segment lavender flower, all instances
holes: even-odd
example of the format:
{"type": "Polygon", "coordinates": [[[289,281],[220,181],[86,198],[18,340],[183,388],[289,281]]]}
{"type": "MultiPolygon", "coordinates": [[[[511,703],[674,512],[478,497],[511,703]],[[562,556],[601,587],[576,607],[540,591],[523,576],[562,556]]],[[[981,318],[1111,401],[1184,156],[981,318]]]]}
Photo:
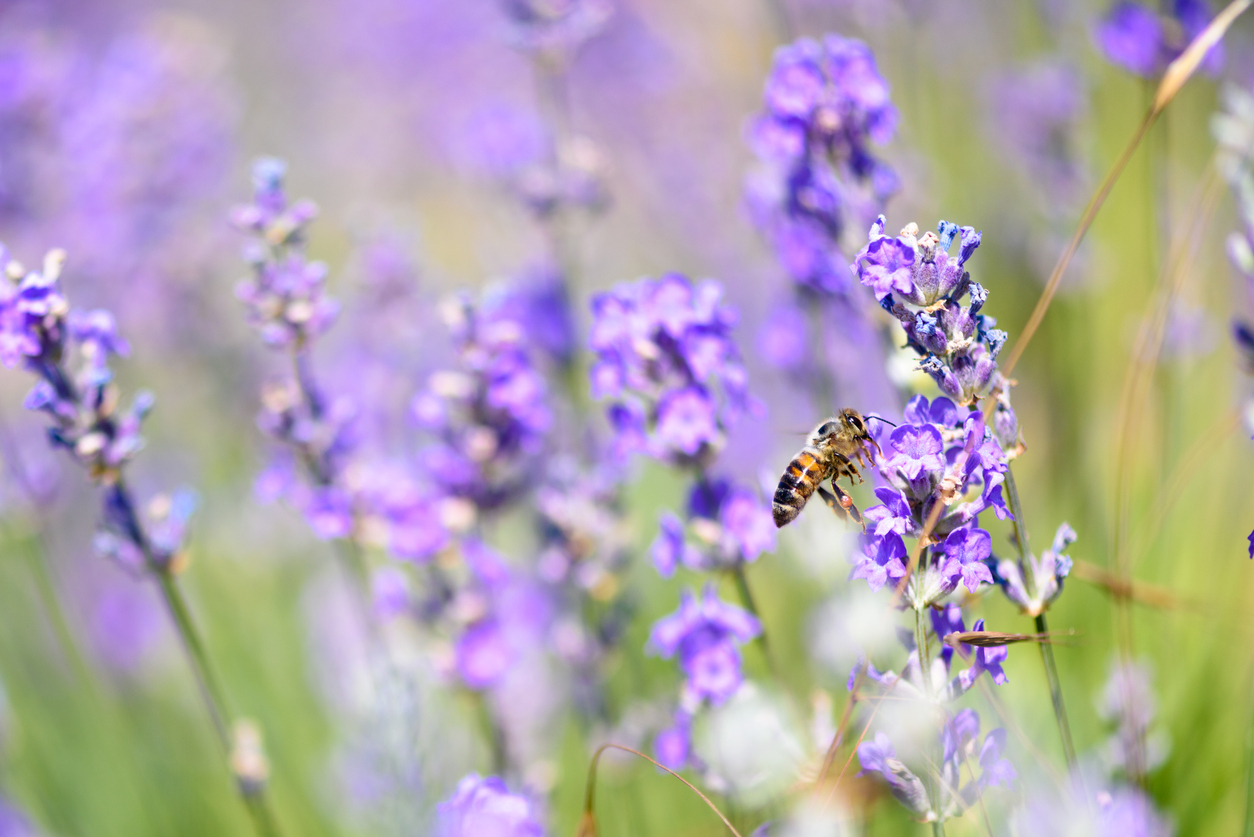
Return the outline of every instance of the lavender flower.
{"type": "Polygon", "coordinates": [[[340,305],[325,294],[326,265],[306,259],[305,250],[309,226],[316,215],[316,207],[308,201],[290,202],[282,186],[287,167],[280,161],[264,157],[253,166],[253,203],[234,209],[231,221],[252,238],[244,252],[252,274],[237,286],[236,296],[246,305],[247,318],[268,345],[289,355],[292,374],[265,385],[258,426],[292,454],[277,458],[258,481],[259,494],[284,497],[303,512],[314,533],[320,538],[359,541],[370,531],[399,558],[424,561],[442,548],[449,538],[439,497],[393,462],[365,460],[360,451],[359,407],[348,395],[327,396],[318,385],[311,370],[310,350],[336,320],[340,305]],[[297,467],[304,471],[307,483],[296,476],[297,467]]]}
{"type": "Polygon", "coordinates": [[[437,834],[441,837],[541,837],[546,834],[537,806],[526,797],[509,791],[503,780],[497,777],[484,777],[472,772],[460,781],[453,795],[438,806],[437,834]]]}
{"type": "Polygon", "coordinates": [[[1068,524],[1064,523],[1059,526],[1050,549],[1045,551],[1039,559],[1029,556],[1030,566],[1023,566],[1022,562],[1004,559],[994,562],[995,579],[1010,600],[1019,606],[1025,614],[1034,617],[1045,612],[1062,591],[1064,579],[1070,574],[1072,559],[1064,553],[1076,539],[1076,533],[1068,524]]]}
{"type": "Polygon", "coordinates": [[[1018,776],[1013,765],[1001,755],[1005,746],[1005,732],[1002,728],[990,731],[981,742],[979,735],[980,719],[974,710],[967,708],[958,712],[944,727],[941,734],[942,752],[941,781],[934,792],[939,798],[933,800],[925,784],[897,755],[888,735],[878,732],[873,742],[864,742],[856,748],[861,768],[859,775],[875,775],[888,786],[890,793],[913,814],[927,821],[944,820],[957,815],[976,801],[976,797],[984,788],[1010,785],[1018,776]],[[981,768],[979,778],[964,781],[964,777],[972,775],[976,764],[981,768]]]}
{"type": "MultiPolygon", "coordinates": [[[[960,643],[957,656],[961,660],[971,660],[969,667],[951,676],[955,656],[953,648],[946,645],[939,656],[930,660],[930,670],[924,673],[913,638],[903,637],[911,651],[905,666],[899,675],[891,670],[879,671],[865,658],[859,660],[850,672],[846,688],[852,690],[860,675],[870,682],[872,692],[892,693],[895,698],[933,703],[952,703],[973,687],[981,674],[987,674],[998,686],[1008,682],[1001,664],[1009,657],[1006,647],[987,648],[960,643]]],[[[954,603],[939,611],[930,611],[933,629],[937,639],[943,640],[947,635],[964,631],[960,608],[954,603]]],[[[983,620],[978,620],[974,630],[984,630],[983,620]]]]}
{"type": "Polygon", "coordinates": [[[535,481],[534,467],[544,449],[552,420],[546,381],[533,360],[526,341],[526,325],[507,309],[498,308],[490,297],[479,305],[464,297],[449,300],[442,310],[456,343],[458,368],[433,372],[425,389],[412,401],[411,412],[417,423],[435,436],[436,442],[421,453],[429,479],[447,496],[461,498],[482,512],[495,510],[514,500],[535,481]]]}
{"type": "Polygon", "coordinates": [[[847,291],[847,275],[843,273],[840,240],[847,222],[865,223],[869,209],[883,202],[896,188],[896,175],[869,152],[870,143],[886,144],[895,133],[897,113],[890,100],[888,83],[880,76],[871,51],[860,41],[829,35],[820,42],[803,39],[777,50],[765,92],[765,112],[756,118],[750,129],[750,143],[762,162],[762,170],[750,184],[749,203],[756,222],[771,240],[783,265],[802,289],[822,295],[841,295],[847,291]]]}
{"type": "Polygon", "coordinates": [[[852,577],[866,578],[873,589],[905,575],[903,537],[919,535],[936,502],[946,507],[931,531],[943,540],[922,557],[922,575],[909,581],[905,595],[912,605],[924,606],[949,594],[961,583],[972,591],[994,579],[985,563],[991,557],[991,538],[977,526],[980,513],[991,508],[1002,520],[1009,515],[1000,491],[1006,467],[1003,449],[985,425],[980,410],[964,412],[945,397],[929,402],[924,396],[915,396],[906,407],[903,424],[890,432],[882,422],[875,422],[872,429],[884,453],[879,472],[889,484],[875,490],[880,503],[863,512],[869,529],[860,556],[856,556],[852,577]]]}
{"type": "Polygon", "coordinates": [[[127,342],[118,335],[112,316],[106,311],[72,311],[58,285],[66,254],[54,250],[47,255],[42,271],[26,272],[1,249],[5,278],[0,293],[0,359],[11,368],[20,363],[38,379],[24,402],[27,408],[45,413],[49,420],[48,437],[53,446],[65,450],[84,467],[93,481],[105,488],[104,527],[96,537],[100,550],[134,569],[168,568],[181,550],[190,509],[186,503],[176,508],[158,503],[155,519],[145,526],[139,518],[122,479],[124,466],[142,449],[141,425],[154,403],[152,395],[143,391],[135,396],[128,411],[119,410],[121,397],[108,366],[109,357],[129,352],[127,342]]]}
{"type": "Polygon", "coordinates": [[[663,577],[670,577],[679,564],[695,571],[705,571],[730,567],[754,562],[762,553],[775,550],[776,531],[767,505],[757,491],[723,478],[707,478],[694,483],[689,495],[687,531],[691,533],[695,545],[686,541],[684,524],[671,513],[664,514],[659,523],[659,533],[650,550],[654,565],[663,577]]]}
{"type": "MultiPolygon", "coordinates": [[[[1095,30],[1095,39],[1099,49],[1109,61],[1138,76],[1153,77],[1162,72],[1209,23],[1211,15],[1204,0],[1175,0],[1170,5],[1170,14],[1163,16],[1129,0],[1121,0],[1112,6],[1095,30]]],[[[1222,46],[1218,44],[1208,51],[1203,61],[1203,69],[1210,74],[1218,74],[1224,59],[1222,46]]]]}
{"type": "Polygon", "coordinates": [[[1151,799],[1140,788],[1122,786],[1109,790],[1101,790],[1089,801],[1077,793],[1066,793],[1060,798],[1052,792],[1037,792],[1011,817],[1014,833],[1027,837],[1046,837],[1058,834],[1090,834],[1102,837],[1170,837],[1175,833],[1174,827],[1156,810],[1151,799]]]}
{"type": "Polygon", "coordinates": [[[686,678],[685,689],[699,699],[706,699],[717,706],[737,691],[742,682],[740,647],[761,634],[761,625],[755,617],[740,608],[720,601],[713,585],[707,585],[699,600],[689,591],[683,591],[679,610],[655,623],[648,644],[650,651],[668,659],[677,655],[686,678]]]}
{"type": "Polygon", "coordinates": [[[921,356],[920,368],[929,374],[945,394],[964,406],[973,402],[988,389],[1003,389],[995,360],[1007,337],[1006,332],[993,328],[995,320],[979,313],[987,299],[987,290],[971,281],[965,265],[981,242],[981,235],[972,228],[940,221],[937,233],[929,232],[919,237],[917,224],[908,224],[896,238],[884,235],[885,220],[882,214],[870,229],[869,241],[850,266],[863,285],[872,288],[881,306],[899,320],[906,333],[907,345],[921,356]],[[955,238],[960,236],[959,254],[952,258],[948,252],[955,238]],[[969,294],[970,302],[964,308],[959,302],[969,294]]]}
{"type": "Polygon", "coordinates": [[[590,372],[593,397],[610,400],[608,415],[617,435],[616,448],[624,454],[641,451],[674,464],[702,466],[709,463],[725,442],[727,429],[743,411],[753,406],[746,389],[746,372],[730,333],[737,319],[734,310],[722,303],[722,285],[711,279],[695,285],[679,274],[669,274],[657,280],[642,280],[593,297],[593,323],[589,341],[597,358],[590,372]]]}

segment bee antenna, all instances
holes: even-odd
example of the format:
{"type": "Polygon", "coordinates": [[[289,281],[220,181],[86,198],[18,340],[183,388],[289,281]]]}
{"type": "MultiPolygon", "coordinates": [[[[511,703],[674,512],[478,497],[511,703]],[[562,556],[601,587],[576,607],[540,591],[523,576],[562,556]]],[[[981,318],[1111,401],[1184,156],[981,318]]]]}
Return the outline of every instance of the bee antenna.
{"type": "Polygon", "coordinates": [[[867,418],[876,420],[882,422],[891,426],[897,427],[898,425],[893,422],[883,418],[877,415],[868,415],[867,418]]]}

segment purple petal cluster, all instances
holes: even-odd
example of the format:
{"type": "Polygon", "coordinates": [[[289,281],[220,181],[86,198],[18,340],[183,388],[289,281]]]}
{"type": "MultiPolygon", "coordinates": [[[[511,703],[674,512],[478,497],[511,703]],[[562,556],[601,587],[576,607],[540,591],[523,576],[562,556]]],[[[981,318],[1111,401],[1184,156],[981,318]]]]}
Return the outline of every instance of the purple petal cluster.
{"type": "Polygon", "coordinates": [[[501,508],[534,485],[537,456],[543,451],[553,419],[544,371],[535,364],[528,341],[528,324],[490,298],[478,303],[460,296],[444,304],[443,311],[455,343],[457,366],[431,374],[426,387],[411,402],[411,416],[437,440],[420,454],[429,480],[446,496],[462,498],[483,512],[501,508]]]}
{"type": "Polygon", "coordinates": [[[105,488],[103,524],[96,538],[97,550],[134,570],[168,567],[183,549],[187,523],[195,504],[190,495],[154,498],[145,523],[123,481],[124,468],[144,446],[140,428],[155,400],[146,390],[135,395],[128,409],[121,408],[121,395],[108,365],[110,357],[129,353],[129,346],[117,331],[112,315],[102,310],[85,312],[71,309],[58,284],[66,255],[57,249],[48,254],[40,271],[27,272],[0,247],[4,275],[0,282],[0,358],[10,369],[20,364],[37,379],[24,401],[25,408],[46,414],[48,439],[54,448],[63,449],[83,467],[94,482],[105,488]]]}
{"type": "Polygon", "coordinates": [[[306,260],[304,246],[308,227],[318,212],[310,201],[289,202],[283,187],[286,165],[281,161],[266,157],[255,162],[252,174],[254,193],[252,204],[235,208],[230,218],[236,227],[252,237],[243,255],[251,270],[251,276],[237,284],[236,295],[246,307],[248,322],[258,329],[264,342],[274,347],[303,351],[333,324],[339,312],[339,304],[325,294],[326,264],[306,260]]]}
{"type": "Polygon", "coordinates": [[[1062,591],[1064,581],[1069,574],[1072,566],[1072,559],[1064,553],[1077,538],[1076,533],[1066,522],[1059,526],[1049,550],[1044,551],[1039,559],[1029,555],[1030,567],[1023,566],[1022,562],[1004,559],[994,562],[995,580],[1009,598],[1026,614],[1034,617],[1045,612],[1062,591]]]}
{"type": "Polygon", "coordinates": [[[62,251],[50,251],[41,270],[26,272],[4,252],[0,256],[5,264],[5,278],[0,279],[0,358],[10,369],[20,364],[38,378],[24,402],[25,408],[46,413],[49,419],[48,436],[54,446],[66,449],[99,484],[116,484],[122,468],[144,445],[139,428],[153,405],[152,394],[140,391],[125,410],[121,408],[121,398],[108,365],[110,357],[129,354],[129,344],[118,334],[112,314],[102,310],[86,312],[71,310],[58,284],[65,257],[62,251]]]}
{"type": "Polygon", "coordinates": [[[850,266],[862,284],[872,289],[881,306],[898,320],[906,333],[907,345],[921,357],[920,368],[931,376],[944,393],[964,405],[971,404],[991,387],[1000,388],[996,359],[1007,337],[1005,332],[994,328],[995,320],[980,313],[987,299],[987,290],[971,280],[965,266],[981,242],[981,234],[972,228],[940,221],[936,233],[930,231],[919,237],[917,224],[908,224],[896,238],[884,234],[885,218],[881,214],[869,231],[869,241],[850,266]],[[948,252],[957,238],[960,249],[955,257],[948,252]],[[965,306],[960,303],[965,296],[970,298],[965,306]]]}
{"type": "MultiPolygon", "coordinates": [[[[860,659],[852,669],[846,686],[851,691],[860,675],[876,685],[881,691],[891,690],[896,697],[932,702],[951,703],[971,689],[981,675],[987,673],[996,685],[1003,685],[1008,680],[1002,666],[1008,655],[1007,646],[985,647],[960,643],[957,652],[958,659],[971,662],[969,667],[951,676],[955,657],[955,650],[943,641],[946,636],[965,631],[961,608],[955,602],[929,611],[932,632],[941,644],[941,654],[930,662],[930,671],[923,672],[913,638],[903,635],[902,640],[910,650],[906,665],[899,675],[891,670],[879,671],[867,659],[860,659]]],[[[978,619],[972,630],[984,631],[984,621],[978,619]]]]}
{"type": "Polygon", "coordinates": [[[706,478],[694,483],[689,495],[687,537],[684,523],[673,514],[665,513],[659,523],[659,533],[651,549],[652,562],[663,577],[670,577],[679,565],[695,571],[706,571],[731,567],[755,561],[762,553],[775,550],[776,530],[767,504],[758,491],[725,478],[706,478]]]}
{"type": "Polygon", "coordinates": [[[870,144],[890,142],[896,130],[897,113],[890,100],[888,84],[879,73],[873,54],[863,42],[829,34],[821,42],[805,38],[777,50],[765,91],[765,109],[750,126],[750,142],[764,169],[750,185],[749,203],[756,222],[770,238],[784,267],[801,287],[823,295],[843,295],[848,286],[839,244],[847,222],[864,223],[870,207],[878,206],[898,187],[895,173],[870,152],[870,144]]]}
{"type": "Polygon", "coordinates": [[[893,429],[878,421],[872,427],[884,454],[878,467],[887,484],[874,491],[880,503],[864,511],[868,527],[859,556],[855,556],[852,577],[865,578],[874,590],[905,575],[905,537],[918,536],[936,503],[945,506],[932,532],[943,540],[923,555],[924,581],[911,580],[907,596],[912,600],[934,602],[963,584],[973,593],[980,584],[995,581],[986,563],[991,559],[991,538],[978,524],[979,514],[991,508],[999,518],[1009,517],[1001,487],[1007,466],[1004,451],[977,409],[963,410],[943,396],[930,402],[923,396],[914,396],[905,408],[903,424],[893,429]]]}
{"type": "MultiPolygon", "coordinates": [[[[1118,0],[1097,24],[1093,34],[1099,51],[1112,63],[1136,75],[1149,78],[1159,75],[1209,23],[1212,15],[1205,0],[1172,0],[1165,15],[1130,0],[1118,0]]],[[[1219,72],[1225,60],[1222,44],[1217,44],[1206,53],[1202,66],[1205,71],[1213,75],[1219,72]]]]}
{"type": "Polygon", "coordinates": [[[722,301],[723,287],[711,279],[695,284],[680,274],[668,274],[658,279],[644,279],[595,296],[592,301],[593,322],[589,341],[596,358],[590,372],[593,397],[610,401],[608,416],[616,435],[615,446],[620,454],[643,452],[670,463],[699,465],[709,462],[725,442],[727,429],[752,403],[746,389],[746,371],[730,333],[737,320],[736,312],[722,301]]]}
{"type": "Polygon", "coordinates": [[[677,657],[685,676],[685,690],[697,698],[719,705],[737,691],[743,681],[740,647],[758,636],[762,630],[760,622],[745,610],[720,600],[713,585],[707,585],[699,598],[687,590],[682,593],[678,611],[658,621],[653,627],[648,645],[650,651],[665,658],[677,657]]]}
{"type": "Polygon", "coordinates": [[[503,780],[495,776],[483,777],[476,773],[471,773],[462,779],[451,797],[438,805],[436,834],[440,837],[543,837],[546,833],[538,805],[526,796],[511,793],[503,780]]]}
{"type": "Polygon", "coordinates": [[[860,744],[857,753],[861,769],[858,775],[873,775],[885,783],[891,794],[914,815],[927,820],[944,819],[960,814],[965,808],[973,804],[983,789],[991,787],[1009,787],[1017,777],[1014,767],[1002,754],[1005,748],[1006,734],[1004,729],[994,729],[981,740],[979,736],[980,718],[973,709],[965,708],[957,712],[941,730],[942,761],[935,802],[930,798],[925,784],[912,769],[899,759],[889,736],[882,732],[877,733],[874,740],[860,744]]]}

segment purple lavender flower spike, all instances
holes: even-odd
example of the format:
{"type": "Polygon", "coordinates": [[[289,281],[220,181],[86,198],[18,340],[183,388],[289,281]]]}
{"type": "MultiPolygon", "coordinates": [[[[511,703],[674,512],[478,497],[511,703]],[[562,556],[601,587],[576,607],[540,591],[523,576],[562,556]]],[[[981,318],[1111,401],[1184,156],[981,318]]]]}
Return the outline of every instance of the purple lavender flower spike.
{"type": "Polygon", "coordinates": [[[745,391],[746,374],[731,334],[737,313],[722,302],[722,286],[711,280],[696,284],[675,273],[656,280],[644,280],[592,298],[593,321],[589,341],[596,357],[590,374],[595,395],[610,400],[608,415],[619,435],[614,447],[624,451],[645,450],[660,459],[677,464],[706,464],[723,445],[727,430],[743,411],[757,408],[745,391]]]}
{"type": "Polygon", "coordinates": [[[1035,616],[1046,611],[1062,592],[1064,582],[1072,567],[1072,559],[1064,553],[1076,539],[1076,533],[1066,522],[1059,526],[1050,549],[1041,554],[1039,559],[1029,556],[1035,589],[1029,590],[1026,583],[1027,570],[1016,561],[1001,559],[993,565],[995,582],[1001,586],[1007,597],[1028,615],[1035,616]]]}
{"type": "MultiPolygon", "coordinates": [[[[1168,13],[1162,16],[1135,3],[1124,0],[1115,4],[1095,29],[1095,39],[1099,48],[1112,63],[1142,77],[1152,77],[1162,72],[1210,23],[1211,12],[1204,0],[1174,0],[1168,13]]],[[[1222,43],[1218,43],[1207,52],[1202,63],[1203,71],[1214,76],[1221,70],[1224,58],[1222,43]]]]}
{"type": "Polygon", "coordinates": [[[831,34],[819,42],[806,38],[778,49],[765,87],[764,110],[750,122],[747,138],[763,165],[749,181],[746,199],[754,221],[774,247],[777,257],[803,294],[834,301],[850,291],[841,237],[849,222],[867,223],[899,184],[894,172],[872,154],[871,145],[889,142],[896,130],[897,114],[890,101],[888,85],[878,71],[871,52],[863,43],[831,34]]]}
{"type": "Polygon", "coordinates": [[[686,686],[697,697],[719,704],[736,692],[742,681],[739,646],[757,637],[761,632],[761,625],[755,617],[740,608],[720,601],[713,585],[707,585],[699,601],[689,590],[683,592],[679,611],[655,623],[648,645],[650,651],[666,658],[678,655],[683,670],[687,679],[686,686]]]}
{"type": "Polygon", "coordinates": [[[537,805],[526,797],[509,791],[504,781],[497,777],[484,777],[472,772],[461,780],[452,796],[437,807],[437,835],[444,837],[544,837],[545,831],[537,805]]]}
{"type": "Polygon", "coordinates": [[[1251,560],[1254,560],[1254,531],[1248,536],[1249,546],[1249,556],[1251,560]]]}

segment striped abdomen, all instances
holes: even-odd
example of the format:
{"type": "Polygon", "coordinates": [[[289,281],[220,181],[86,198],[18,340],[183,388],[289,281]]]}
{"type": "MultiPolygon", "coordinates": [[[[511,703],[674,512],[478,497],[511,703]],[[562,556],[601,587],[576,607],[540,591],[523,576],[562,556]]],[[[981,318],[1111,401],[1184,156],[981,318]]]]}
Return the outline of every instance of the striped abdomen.
{"type": "Polygon", "coordinates": [[[830,475],[830,467],[813,447],[806,446],[790,463],[781,478],[773,499],[773,510],[774,522],[780,528],[795,519],[820,483],[830,475]]]}

